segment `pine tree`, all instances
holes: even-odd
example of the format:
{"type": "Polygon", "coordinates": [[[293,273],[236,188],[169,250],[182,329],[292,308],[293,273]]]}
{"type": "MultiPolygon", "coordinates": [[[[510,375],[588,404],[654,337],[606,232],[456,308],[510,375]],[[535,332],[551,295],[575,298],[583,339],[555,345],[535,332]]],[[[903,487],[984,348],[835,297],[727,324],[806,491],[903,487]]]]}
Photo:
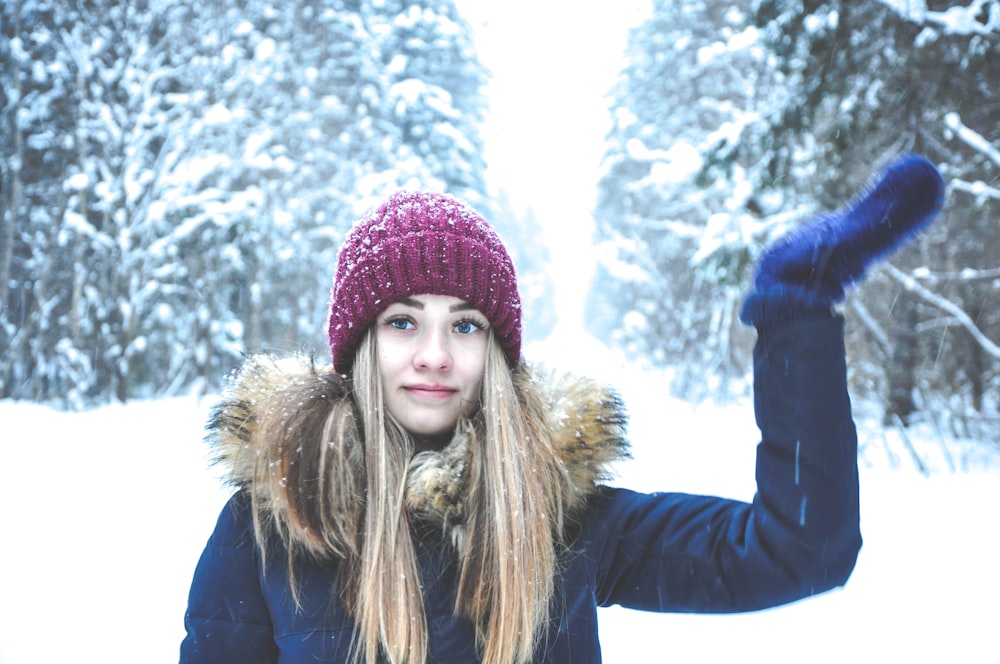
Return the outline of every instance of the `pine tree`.
{"type": "Polygon", "coordinates": [[[477,128],[482,124],[485,104],[481,89],[485,82],[485,71],[475,55],[468,25],[458,12],[452,0],[379,0],[366,3],[364,11],[367,25],[376,40],[382,66],[388,78],[387,105],[391,120],[401,134],[393,156],[402,175],[411,177],[414,187],[439,189],[456,195],[481,208],[485,202],[483,147],[477,128]]]}
{"type": "Polygon", "coordinates": [[[986,173],[995,168],[990,138],[1000,134],[995,67],[1000,5],[993,0],[958,7],[944,3],[871,3],[759,0],[742,12],[706,3],[657,2],[653,18],[632,35],[629,64],[619,91],[598,212],[599,231],[607,259],[596,287],[611,296],[593,295],[593,319],[613,322],[601,332],[678,369],[677,390],[689,394],[707,382],[699,373],[724,378],[740,362],[725,362],[745,349],[744,336],[730,325],[760,249],[792,226],[846,202],[878,167],[900,151],[919,151],[940,165],[952,188],[944,218],[915,246],[893,257],[891,266],[876,271],[849,300],[853,382],[861,395],[883,394],[888,417],[905,421],[933,401],[960,399],[975,409],[996,408],[998,320],[988,303],[996,298],[995,260],[985,248],[994,244],[997,197],[986,173]]]}
{"type": "Polygon", "coordinates": [[[602,259],[590,297],[591,319],[604,326],[593,331],[600,337],[613,339],[636,353],[679,368],[675,388],[684,395],[718,390],[718,381],[705,382],[706,375],[724,382],[743,375],[748,340],[733,316],[749,257],[746,243],[758,224],[757,160],[743,148],[746,134],[763,133],[765,125],[756,92],[774,87],[766,51],[759,46],[757,31],[737,7],[719,7],[707,2],[689,3],[657,1],[651,19],[630,34],[626,66],[615,94],[613,122],[596,211],[597,233],[602,259]]]}
{"type": "Polygon", "coordinates": [[[262,0],[199,3],[194,0],[97,1],[81,7],[66,0],[28,0],[3,7],[2,93],[3,245],[0,249],[0,340],[8,349],[0,366],[0,396],[60,401],[72,405],[213,388],[246,350],[324,348],[327,295],[337,247],[354,220],[389,192],[407,184],[452,188],[474,200],[485,200],[478,125],[482,115],[481,70],[450,2],[421,8],[339,0],[275,4],[262,0]]]}
{"type": "MultiPolygon", "coordinates": [[[[900,151],[918,151],[938,163],[952,184],[983,177],[984,155],[957,138],[950,125],[959,122],[977,136],[1000,136],[997,72],[989,66],[999,58],[1000,3],[991,0],[966,6],[945,3],[760,2],[757,6],[757,19],[785,77],[798,103],[785,106],[772,132],[777,136],[809,136],[818,168],[813,181],[819,208],[833,207],[863,184],[868,171],[900,151]]],[[[1000,229],[988,221],[996,215],[996,199],[967,194],[953,187],[943,219],[932,228],[921,244],[893,258],[892,269],[876,273],[850,301],[858,324],[849,328],[856,350],[858,373],[886,398],[886,420],[907,422],[919,409],[929,413],[931,401],[961,402],[980,411],[987,385],[997,385],[999,367],[967,328],[949,322],[934,299],[957,304],[971,315],[987,338],[1000,339],[1000,328],[985,303],[996,298],[996,289],[987,279],[960,279],[963,267],[995,267],[996,259],[982,250],[1000,238],[1000,229]],[[926,275],[922,282],[935,296],[931,299],[884,276],[889,274],[926,275]]],[[[792,166],[786,158],[773,169],[779,174],[792,166]]]]}
{"type": "Polygon", "coordinates": [[[53,0],[30,0],[0,5],[0,22],[3,32],[0,47],[0,78],[2,82],[0,143],[2,150],[3,243],[0,247],[0,337],[0,397],[43,398],[51,394],[71,391],[74,382],[91,370],[88,357],[77,352],[72,336],[78,333],[83,322],[71,310],[72,300],[81,296],[75,273],[86,268],[86,263],[75,267],[74,258],[80,254],[64,215],[70,205],[64,165],[75,161],[76,101],[74,97],[76,83],[72,65],[60,49],[61,35],[72,28],[74,17],[53,0]]]}

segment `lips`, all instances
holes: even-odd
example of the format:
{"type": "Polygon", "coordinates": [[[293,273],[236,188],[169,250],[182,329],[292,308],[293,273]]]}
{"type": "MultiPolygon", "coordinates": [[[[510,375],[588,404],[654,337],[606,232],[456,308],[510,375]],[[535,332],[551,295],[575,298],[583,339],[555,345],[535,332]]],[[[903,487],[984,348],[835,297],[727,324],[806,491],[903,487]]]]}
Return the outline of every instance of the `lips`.
{"type": "Polygon", "coordinates": [[[447,386],[434,384],[418,384],[416,385],[410,385],[405,387],[406,391],[415,397],[433,400],[445,399],[455,394],[459,390],[447,386]]]}

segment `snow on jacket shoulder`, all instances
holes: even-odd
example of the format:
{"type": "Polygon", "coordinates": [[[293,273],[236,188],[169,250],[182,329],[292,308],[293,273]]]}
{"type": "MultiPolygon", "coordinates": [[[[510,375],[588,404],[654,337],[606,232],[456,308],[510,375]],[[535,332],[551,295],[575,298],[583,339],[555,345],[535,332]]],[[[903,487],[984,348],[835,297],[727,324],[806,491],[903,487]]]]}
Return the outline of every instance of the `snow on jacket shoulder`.
{"type": "MultiPolygon", "coordinates": [[[[651,611],[728,612],[756,610],[799,599],[843,584],[851,573],[860,546],[856,438],[847,391],[842,319],[821,317],[760,327],[754,359],[756,416],[762,435],[757,458],[758,491],[752,503],[677,493],[644,494],[600,485],[606,463],[625,449],[611,432],[588,469],[574,467],[580,498],[578,530],[572,533],[557,583],[552,624],[538,646],[535,662],[601,662],[596,607],[615,604],[651,611]]],[[[336,564],[301,561],[296,570],[303,590],[298,610],[290,598],[283,550],[271,549],[265,569],[254,541],[248,489],[238,491],[223,511],[196,570],[185,621],[188,634],[181,646],[181,663],[346,662],[354,627],[335,591],[336,564]]],[[[452,615],[458,570],[453,547],[439,527],[420,528],[419,522],[413,528],[427,611],[431,662],[477,663],[474,626],[452,615]]],[[[594,394],[592,389],[570,390],[533,379],[529,383],[559,393],[547,402],[565,411],[552,420],[560,423],[574,407],[620,428],[625,416],[563,402],[594,394]]],[[[583,463],[584,455],[567,460],[570,465],[583,463]]],[[[604,407],[615,400],[604,394],[604,407]]]]}

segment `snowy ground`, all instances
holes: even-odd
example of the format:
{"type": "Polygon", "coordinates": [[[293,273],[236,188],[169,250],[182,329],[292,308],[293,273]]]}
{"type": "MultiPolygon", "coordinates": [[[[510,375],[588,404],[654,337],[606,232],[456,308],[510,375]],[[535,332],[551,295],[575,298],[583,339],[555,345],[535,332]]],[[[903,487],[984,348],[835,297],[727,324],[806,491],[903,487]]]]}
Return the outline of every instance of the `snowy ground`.
{"type": "MultiPolygon", "coordinates": [[[[0,402],[4,431],[0,488],[4,539],[0,572],[0,664],[26,664],[85,661],[119,664],[176,662],[188,586],[195,563],[227,494],[207,465],[201,429],[209,404],[188,397],[110,406],[72,415],[32,404],[0,402]]],[[[952,473],[942,467],[928,476],[918,473],[889,433],[865,434],[870,441],[862,465],[863,550],[856,571],[845,589],[777,610],[734,616],[651,615],[610,608],[602,613],[602,636],[606,662],[783,662],[908,661],[996,662],[998,643],[995,631],[1000,583],[998,509],[1000,502],[1000,462],[952,473]]],[[[749,403],[693,406],[667,398],[659,378],[610,363],[601,378],[616,382],[630,406],[635,459],[620,466],[620,483],[637,489],[705,492],[749,499],[752,494],[755,432],[749,403]]],[[[939,440],[916,439],[921,450],[940,448],[939,440]]]]}

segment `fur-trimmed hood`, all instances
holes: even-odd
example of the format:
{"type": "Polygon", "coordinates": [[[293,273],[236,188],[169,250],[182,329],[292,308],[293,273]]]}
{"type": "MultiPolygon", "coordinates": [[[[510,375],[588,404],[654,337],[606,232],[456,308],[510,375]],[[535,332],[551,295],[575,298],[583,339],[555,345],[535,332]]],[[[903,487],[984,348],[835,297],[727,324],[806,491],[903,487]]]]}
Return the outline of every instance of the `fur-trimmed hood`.
{"type": "MultiPolygon", "coordinates": [[[[328,482],[316,472],[322,466],[310,456],[307,441],[275,433],[318,428],[326,432],[328,441],[336,438],[346,441],[335,449],[318,451],[318,455],[337,454],[337,466],[363,466],[363,447],[350,379],[301,355],[279,359],[264,354],[250,356],[233,376],[209,419],[207,438],[228,482],[250,492],[256,505],[281,533],[294,539],[314,539],[306,545],[315,551],[337,549],[337,537],[316,542],[312,535],[294,532],[296,519],[289,517],[289,512],[308,508],[293,503],[287,485],[309,481],[323,497],[309,498],[330,514],[322,516],[322,525],[335,524],[337,518],[354,519],[364,499],[363,473],[338,474],[328,482]]],[[[557,375],[523,364],[514,371],[515,390],[528,392],[541,406],[548,438],[532,443],[550,445],[563,465],[563,504],[569,513],[579,508],[600,482],[610,479],[610,463],[629,455],[625,433],[626,415],[618,393],[589,379],[571,375],[557,375]]],[[[460,427],[451,442],[442,450],[415,454],[407,472],[406,502],[410,511],[451,529],[464,523],[463,507],[472,427],[460,427]]],[[[333,442],[316,446],[333,448],[333,442]]]]}

